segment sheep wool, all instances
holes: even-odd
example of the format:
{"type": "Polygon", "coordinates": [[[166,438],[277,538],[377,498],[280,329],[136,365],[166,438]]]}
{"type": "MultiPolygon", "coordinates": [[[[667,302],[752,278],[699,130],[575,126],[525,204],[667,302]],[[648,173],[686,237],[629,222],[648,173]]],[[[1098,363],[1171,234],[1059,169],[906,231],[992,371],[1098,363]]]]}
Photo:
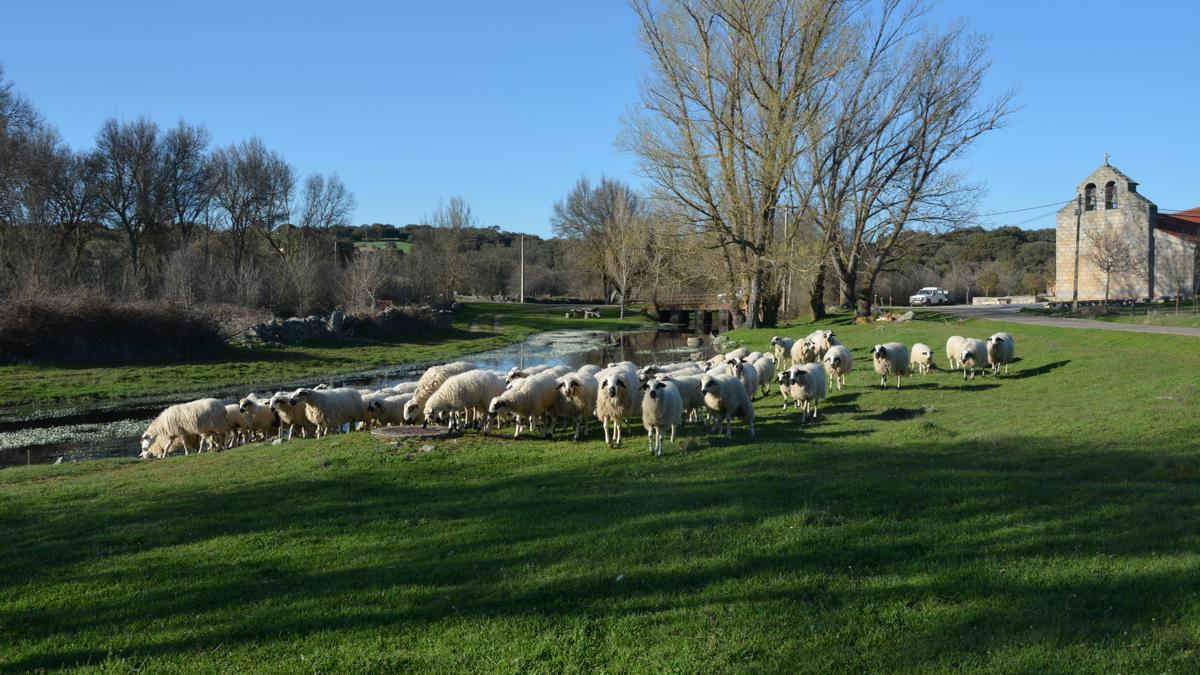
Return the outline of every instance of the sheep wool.
{"type": "Polygon", "coordinates": [[[674,442],[677,427],[682,424],[682,397],[673,382],[661,380],[651,380],[641,386],[644,393],[641,406],[643,426],[646,430],[650,452],[657,456],[662,456],[662,432],[665,426],[670,428],[670,440],[674,442]]]}
{"type": "Polygon", "coordinates": [[[315,428],[315,437],[320,437],[329,433],[331,429],[340,429],[342,425],[348,424],[352,425],[364,416],[364,406],[361,395],[357,389],[347,387],[323,390],[302,388],[295,391],[291,397],[292,403],[302,402],[306,404],[305,413],[308,420],[315,428]]]}
{"type": "Polygon", "coordinates": [[[812,419],[817,416],[818,404],[827,395],[827,375],[823,364],[814,364],[793,365],[789,375],[791,396],[793,397],[795,407],[803,410],[801,422],[807,422],[811,413],[812,419]]]}
{"type": "Polygon", "coordinates": [[[983,369],[988,362],[988,354],[987,345],[984,341],[973,338],[963,338],[960,348],[958,361],[963,371],[963,380],[974,379],[976,369],[983,369]]]}
{"type": "Polygon", "coordinates": [[[577,441],[581,438],[581,433],[587,435],[589,421],[595,411],[598,388],[598,383],[592,375],[579,372],[575,372],[558,378],[558,385],[557,414],[574,422],[574,434],[572,440],[577,441]]]}
{"type": "Polygon", "coordinates": [[[727,438],[732,436],[732,418],[737,417],[745,418],[752,438],[754,434],[754,424],[755,414],[753,406],[743,384],[735,377],[720,374],[703,376],[701,388],[705,396],[705,403],[708,410],[712,412],[715,419],[712,431],[716,431],[723,427],[727,438]]]}
{"type": "Polygon", "coordinates": [[[777,363],[775,357],[769,354],[765,354],[753,362],[754,367],[758,373],[760,386],[762,391],[762,396],[766,397],[770,394],[771,386],[775,379],[777,363]]]}
{"type": "Polygon", "coordinates": [[[904,344],[896,342],[889,342],[882,345],[878,344],[873,347],[872,352],[873,363],[875,372],[881,377],[881,388],[886,389],[888,377],[895,377],[897,389],[901,389],[901,379],[903,375],[908,375],[910,371],[910,354],[908,349],[904,344]]]}
{"type": "Polygon", "coordinates": [[[1004,369],[1004,373],[1008,374],[1008,365],[1014,360],[1015,350],[1015,345],[1012,335],[1006,332],[998,332],[989,337],[987,341],[987,360],[994,374],[999,375],[1001,365],[1004,369]]]}
{"type": "Polygon", "coordinates": [[[634,364],[617,364],[597,374],[598,390],[595,414],[602,424],[607,445],[619,447],[621,439],[621,425],[634,414],[635,407],[640,406],[638,391],[639,378],[634,364]],[[611,435],[609,427],[610,423],[612,427],[611,435]]]}
{"type": "Polygon", "coordinates": [[[945,347],[950,370],[958,370],[961,366],[960,358],[962,353],[962,347],[963,343],[967,338],[957,335],[955,335],[948,338],[945,347]]]}
{"type": "Polygon", "coordinates": [[[910,361],[910,365],[915,367],[919,374],[927,374],[934,365],[934,354],[931,347],[923,343],[917,343],[912,346],[910,361]]]}
{"type": "Polygon", "coordinates": [[[834,382],[838,390],[842,390],[845,384],[846,376],[853,369],[853,356],[849,348],[843,345],[832,345],[823,358],[823,363],[828,375],[834,382]]]}
{"type": "Polygon", "coordinates": [[[489,419],[487,425],[488,430],[501,413],[510,413],[518,417],[513,438],[520,437],[524,420],[530,429],[534,429],[544,416],[550,416],[549,424],[544,426],[543,436],[549,436],[556,423],[555,407],[558,395],[557,380],[552,372],[544,372],[527,378],[518,386],[507,389],[491,399],[488,408],[489,419]]]}
{"type": "Polygon", "coordinates": [[[415,424],[419,415],[423,412],[425,404],[429,398],[449,377],[475,369],[475,365],[465,362],[453,362],[448,364],[433,366],[426,370],[418,381],[413,397],[405,406],[405,423],[415,424]]]}
{"type": "Polygon", "coordinates": [[[791,361],[793,365],[800,364],[813,363],[819,360],[819,358],[816,346],[808,337],[794,342],[791,352],[791,361]]]}
{"type": "Polygon", "coordinates": [[[443,413],[449,414],[449,427],[454,428],[462,428],[487,412],[489,403],[503,392],[505,387],[503,380],[487,371],[471,370],[448,378],[427,401],[424,410],[426,423],[443,413]]]}
{"type": "Polygon", "coordinates": [[[777,363],[780,367],[790,358],[791,353],[795,340],[791,338],[780,336],[774,336],[771,340],[771,345],[773,346],[775,358],[777,363]]]}
{"type": "Polygon", "coordinates": [[[178,443],[182,444],[185,454],[189,454],[192,442],[197,442],[197,452],[202,451],[206,442],[209,450],[215,449],[228,431],[229,425],[225,406],[217,399],[206,398],[185,403],[173,405],[165,409],[153,420],[141,437],[142,459],[153,456],[163,458],[178,443]]]}

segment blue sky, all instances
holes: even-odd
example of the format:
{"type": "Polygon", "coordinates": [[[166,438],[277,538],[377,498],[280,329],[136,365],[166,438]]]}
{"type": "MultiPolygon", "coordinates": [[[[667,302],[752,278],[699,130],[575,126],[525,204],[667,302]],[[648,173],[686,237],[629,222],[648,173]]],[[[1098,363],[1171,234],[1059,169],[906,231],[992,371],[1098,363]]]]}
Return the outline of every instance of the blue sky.
{"type": "MultiPolygon", "coordinates": [[[[41,2],[7,5],[0,31],[0,58],[15,83],[75,147],[88,147],[104,118],[148,116],[167,126],[180,118],[207,125],[218,145],[257,135],[292,162],[300,173],[337,171],[360,199],[355,222],[415,223],[450,195],[463,194],[484,224],[547,235],[551,206],[579,176],[607,174],[638,182],[635,159],[614,146],[622,114],[634,105],[645,61],[637,43],[633,13],[621,0],[490,2],[319,3],[299,2],[41,2]]],[[[1200,206],[1200,136],[1196,125],[1200,52],[1193,47],[1200,2],[953,2],[942,0],[932,14],[938,22],[963,17],[973,29],[992,34],[992,92],[1014,87],[1019,108],[1010,125],[979,143],[961,167],[989,189],[978,210],[988,213],[1071,199],[1076,184],[1111,152],[1113,164],[1140,182],[1142,192],[1165,210],[1200,206]]],[[[1034,227],[1053,225],[1052,208],[984,220],[1034,227]]]]}

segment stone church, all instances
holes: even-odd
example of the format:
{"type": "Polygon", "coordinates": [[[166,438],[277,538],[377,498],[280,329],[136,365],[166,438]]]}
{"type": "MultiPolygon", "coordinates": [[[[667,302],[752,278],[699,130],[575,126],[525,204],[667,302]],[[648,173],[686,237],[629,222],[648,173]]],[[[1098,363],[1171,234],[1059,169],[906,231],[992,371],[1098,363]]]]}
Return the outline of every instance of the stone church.
{"type": "Polygon", "coordinates": [[[1074,286],[1077,209],[1079,230],[1079,300],[1103,300],[1105,293],[1105,275],[1098,266],[1093,256],[1096,234],[1112,233],[1124,239],[1130,246],[1134,257],[1131,271],[1111,274],[1109,299],[1148,299],[1180,296],[1191,297],[1197,286],[1197,245],[1200,240],[1200,208],[1169,214],[1159,214],[1157,206],[1138,192],[1136,182],[1106,161],[1078,186],[1077,199],[1059,210],[1056,217],[1056,271],[1054,295],[1057,300],[1071,300],[1074,286]]]}

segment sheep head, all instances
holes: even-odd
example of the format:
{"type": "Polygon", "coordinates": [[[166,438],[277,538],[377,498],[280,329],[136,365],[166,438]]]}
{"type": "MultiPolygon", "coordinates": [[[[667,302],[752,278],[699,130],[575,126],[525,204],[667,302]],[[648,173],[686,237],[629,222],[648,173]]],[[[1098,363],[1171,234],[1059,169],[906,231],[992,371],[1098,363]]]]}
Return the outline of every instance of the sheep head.
{"type": "Polygon", "coordinates": [[[873,358],[878,359],[883,359],[887,358],[887,349],[882,345],[877,344],[872,348],[872,353],[873,358]]]}

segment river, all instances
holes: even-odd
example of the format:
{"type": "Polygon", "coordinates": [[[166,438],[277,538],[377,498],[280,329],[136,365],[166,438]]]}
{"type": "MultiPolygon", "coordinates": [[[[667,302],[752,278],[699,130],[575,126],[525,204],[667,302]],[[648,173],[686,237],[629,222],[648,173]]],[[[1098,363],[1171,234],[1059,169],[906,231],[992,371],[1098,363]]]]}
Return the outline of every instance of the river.
{"type": "MultiPolygon", "coordinates": [[[[140,405],[132,408],[78,413],[56,417],[0,422],[0,467],[38,463],[53,463],[111,457],[136,457],[139,451],[138,438],[163,405],[140,405]]],[[[585,330],[562,330],[536,334],[522,342],[497,349],[460,357],[482,368],[504,370],[538,364],[579,366],[629,360],[642,364],[682,361],[698,352],[706,357],[712,354],[711,336],[703,336],[701,347],[688,347],[687,342],[695,334],[673,330],[659,330],[619,333],[585,330]]],[[[402,366],[388,370],[326,378],[334,386],[380,388],[416,379],[429,364],[402,366]]],[[[197,398],[212,394],[198,393],[197,398]]]]}

